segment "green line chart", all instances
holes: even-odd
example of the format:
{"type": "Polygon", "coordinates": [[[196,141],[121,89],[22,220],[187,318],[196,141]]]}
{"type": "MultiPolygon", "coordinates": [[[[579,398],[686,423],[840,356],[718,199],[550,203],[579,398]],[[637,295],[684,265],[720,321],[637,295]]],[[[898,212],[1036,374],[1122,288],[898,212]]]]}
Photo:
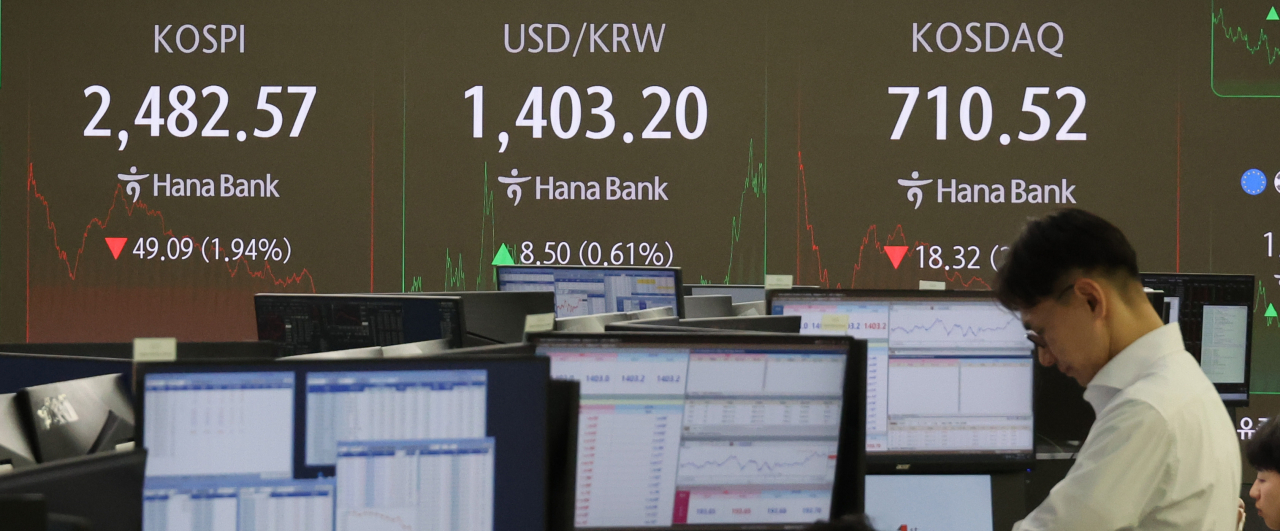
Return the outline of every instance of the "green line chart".
{"type": "MultiPolygon", "coordinates": [[[[740,270],[749,252],[739,248],[746,220],[745,209],[749,196],[762,202],[760,269],[756,275],[739,274],[738,283],[763,283],[768,269],[768,87],[766,70],[763,111],[764,121],[763,135],[764,141],[761,162],[756,163],[756,153],[753,139],[748,140],[747,166],[740,198],[738,214],[731,219],[729,261],[722,283],[731,285],[736,261],[740,270]],[[742,260],[737,259],[737,254],[742,254],[742,260]]],[[[700,283],[709,284],[714,281],[700,275],[700,283]]]]}
{"type": "Polygon", "coordinates": [[[1280,96],[1280,69],[1273,68],[1280,59],[1280,44],[1271,47],[1270,34],[1280,35],[1280,16],[1275,15],[1275,7],[1255,0],[1212,0],[1209,16],[1211,34],[1210,47],[1210,86],[1214,94],[1220,97],[1270,98],[1280,96]]]}
{"type": "Polygon", "coordinates": [[[451,249],[446,248],[444,270],[444,290],[449,291],[473,289],[480,290],[485,288],[496,289],[497,284],[496,269],[492,264],[492,259],[498,255],[498,245],[496,235],[495,195],[490,185],[486,162],[483,167],[483,177],[481,195],[481,211],[479,248],[480,254],[476,266],[475,281],[473,287],[468,285],[463,253],[458,252],[455,259],[451,249]],[[484,274],[487,266],[490,274],[484,274]]]}
{"type": "MultiPolygon", "coordinates": [[[[744,231],[744,223],[746,219],[744,212],[748,199],[753,198],[762,201],[767,216],[768,177],[767,160],[767,139],[764,151],[763,161],[756,162],[755,157],[754,138],[748,142],[747,166],[741,194],[738,214],[731,218],[729,262],[722,283],[727,284],[732,283],[732,277],[737,256],[740,250],[738,245],[742,238],[744,231]]],[[[742,283],[763,282],[763,264],[767,263],[767,221],[763,223],[762,240],[764,248],[760,278],[738,278],[742,283]]],[[[699,281],[705,285],[713,282],[703,276],[699,281]]],[[[745,255],[740,258],[746,258],[745,253],[740,253],[745,255]]]]}
{"type": "Polygon", "coordinates": [[[1266,304],[1266,311],[1262,314],[1266,321],[1265,326],[1269,327],[1274,326],[1280,327],[1280,319],[1273,304],[1268,301],[1265,287],[1262,281],[1258,281],[1258,285],[1253,312],[1255,316],[1258,315],[1258,311],[1262,304],[1266,304]]]}
{"type": "Polygon", "coordinates": [[[1221,28],[1222,36],[1233,43],[1241,44],[1243,48],[1251,54],[1255,55],[1260,51],[1264,52],[1260,57],[1264,58],[1269,65],[1275,63],[1280,54],[1280,48],[1271,48],[1269,38],[1264,29],[1258,29],[1255,41],[1252,45],[1250,36],[1246,30],[1239,26],[1231,27],[1226,24],[1224,10],[1219,9],[1217,15],[1211,14],[1213,25],[1221,28]]]}

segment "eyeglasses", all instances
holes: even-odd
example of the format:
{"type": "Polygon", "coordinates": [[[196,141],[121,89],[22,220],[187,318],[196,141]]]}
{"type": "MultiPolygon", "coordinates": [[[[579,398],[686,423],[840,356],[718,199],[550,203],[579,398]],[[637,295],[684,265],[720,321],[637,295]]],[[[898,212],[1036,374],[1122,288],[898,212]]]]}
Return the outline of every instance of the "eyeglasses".
{"type": "MultiPolygon", "coordinates": [[[[1028,330],[1026,334],[1027,339],[1038,349],[1047,349],[1048,345],[1045,339],[1036,332],[1028,330]]],[[[1052,300],[1056,301],[1060,299],[1074,288],[1075,283],[1073,282],[1069,284],[1055,296],[1052,300]]]]}

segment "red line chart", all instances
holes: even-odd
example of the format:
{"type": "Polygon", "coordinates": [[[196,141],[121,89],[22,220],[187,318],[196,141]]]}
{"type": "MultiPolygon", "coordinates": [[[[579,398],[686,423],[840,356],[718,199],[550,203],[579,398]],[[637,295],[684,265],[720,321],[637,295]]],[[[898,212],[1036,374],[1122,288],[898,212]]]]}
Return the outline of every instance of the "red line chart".
{"type": "MultiPolygon", "coordinates": [[[[813,282],[825,288],[833,287],[830,271],[824,264],[822,256],[821,247],[817,242],[816,229],[811,220],[807,180],[802,151],[797,148],[797,212],[796,283],[801,284],[813,282]],[[802,265],[802,257],[808,251],[815,261],[815,266],[812,270],[817,277],[811,281],[802,265]]],[[[894,245],[907,246],[906,256],[914,256],[917,247],[922,245],[928,247],[930,243],[918,240],[909,244],[901,224],[897,224],[882,241],[877,224],[872,224],[867,229],[859,244],[855,261],[848,279],[847,288],[860,287],[857,283],[859,273],[864,267],[864,256],[869,247],[881,256],[888,257],[885,247],[894,245]]],[[[960,272],[941,271],[947,282],[956,283],[967,289],[990,289],[990,285],[980,277],[972,276],[967,278],[960,272]]],[[[834,288],[839,289],[846,287],[842,281],[836,280],[834,288]]]]}
{"type": "MultiPolygon", "coordinates": [[[[74,281],[79,277],[81,262],[90,239],[91,230],[106,231],[113,220],[122,214],[127,217],[140,216],[155,219],[159,224],[161,234],[171,237],[180,237],[169,226],[162,211],[151,208],[143,201],[131,202],[122,185],[117,184],[113,192],[111,202],[103,216],[92,218],[85,226],[81,234],[78,248],[71,250],[74,244],[64,248],[60,238],[58,225],[53,221],[53,207],[44,194],[40,192],[34,170],[34,164],[28,160],[26,186],[28,194],[27,220],[26,299],[25,303],[28,320],[26,327],[30,331],[31,297],[31,244],[33,220],[37,229],[42,224],[44,229],[49,231],[57,257],[64,265],[69,279],[74,281]],[[36,205],[35,220],[32,215],[32,199],[36,205]],[[40,208],[43,208],[43,220],[39,220],[40,208]]],[[[314,279],[308,269],[304,268],[297,272],[279,277],[265,260],[260,269],[255,270],[250,262],[242,258],[224,265],[228,276],[233,278],[243,274],[251,278],[269,281],[274,287],[281,288],[297,285],[312,292],[316,291],[314,279]]]]}
{"type": "MultiPolygon", "coordinates": [[[[128,202],[122,185],[117,185],[113,193],[112,200],[105,216],[92,218],[86,225],[81,237],[80,245],[73,260],[68,251],[64,250],[59,242],[58,229],[52,218],[52,208],[48,200],[39,191],[34,175],[34,165],[28,162],[27,175],[27,188],[31,196],[40,202],[44,209],[45,219],[45,226],[52,234],[53,243],[59,258],[66,265],[69,278],[74,281],[91,232],[95,227],[102,231],[107,229],[119,203],[123,203],[122,209],[126,215],[131,217],[140,210],[146,217],[158,218],[164,236],[179,237],[172,229],[168,228],[163,212],[149,207],[142,201],[128,202]]],[[[242,258],[233,263],[228,262],[225,266],[229,276],[234,277],[239,273],[243,264],[244,273],[254,278],[269,280],[277,287],[285,287],[295,284],[307,283],[313,293],[315,289],[314,279],[306,268],[298,272],[281,278],[276,276],[268,263],[264,262],[263,268],[258,271],[252,270],[249,262],[242,258]]]]}

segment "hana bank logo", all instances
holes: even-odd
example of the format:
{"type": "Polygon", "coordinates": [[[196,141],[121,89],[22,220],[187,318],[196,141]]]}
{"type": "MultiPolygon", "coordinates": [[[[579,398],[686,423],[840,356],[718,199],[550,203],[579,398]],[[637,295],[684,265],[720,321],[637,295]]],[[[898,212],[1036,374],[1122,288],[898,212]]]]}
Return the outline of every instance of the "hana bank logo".
{"type": "MultiPolygon", "coordinates": [[[[922,187],[933,182],[934,179],[920,180],[918,171],[911,172],[911,179],[897,179],[898,184],[907,188],[907,197],[908,201],[914,201],[914,208],[917,209],[920,207],[923,197],[922,187]]],[[[902,530],[905,531],[905,525],[902,530]]]]}
{"type": "Polygon", "coordinates": [[[141,189],[138,181],[148,178],[151,174],[137,174],[137,166],[130,166],[130,174],[117,174],[117,179],[127,184],[125,185],[126,194],[131,194],[133,202],[139,202],[141,189]]]}
{"type": "Polygon", "coordinates": [[[512,206],[517,206],[522,198],[522,187],[519,185],[533,179],[529,176],[519,177],[518,169],[512,169],[511,173],[511,177],[500,176],[498,179],[500,183],[509,185],[507,189],[507,197],[515,200],[512,206]]]}
{"type": "Polygon", "coordinates": [[[911,179],[896,179],[899,185],[906,188],[908,202],[914,203],[914,209],[919,209],[925,197],[925,188],[932,183],[936,189],[937,195],[936,203],[944,204],[1077,204],[1074,194],[1077,186],[1066,178],[1060,178],[1055,182],[1042,180],[1038,182],[1019,178],[1012,178],[1007,183],[993,182],[961,182],[957,179],[921,179],[920,171],[911,171],[911,179]]]}
{"type": "Polygon", "coordinates": [[[665,181],[659,176],[654,176],[652,180],[625,181],[615,176],[607,176],[602,180],[592,180],[574,181],[548,176],[520,176],[519,169],[512,169],[510,177],[504,176],[498,177],[499,183],[508,185],[506,192],[507,197],[513,200],[513,206],[518,206],[523,196],[523,184],[532,180],[534,187],[533,201],[557,201],[570,200],[593,201],[668,201],[667,187],[670,183],[665,181]]]}

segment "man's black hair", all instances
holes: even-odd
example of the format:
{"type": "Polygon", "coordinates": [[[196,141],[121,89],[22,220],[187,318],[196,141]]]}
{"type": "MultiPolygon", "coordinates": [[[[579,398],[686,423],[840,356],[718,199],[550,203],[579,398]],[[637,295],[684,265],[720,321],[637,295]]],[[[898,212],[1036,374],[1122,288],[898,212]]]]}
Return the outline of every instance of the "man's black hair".
{"type": "Polygon", "coordinates": [[[1119,228],[1097,215],[1080,209],[1071,208],[1061,210],[1040,218],[1030,220],[1021,234],[1007,252],[1005,261],[996,275],[996,296],[1003,305],[1012,309],[1032,308],[1044,298],[1053,296],[1063,278],[1073,271],[1137,280],[1139,273],[1135,251],[1119,228]]]}
{"type": "Polygon", "coordinates": [[[1280,471],[1280,420],[1274,417],[1258,430],[1247,444],[1245,454],[1248,461],[1255,469],[1265,471],[1280,471]]]}
{"type": "Polygon", "coordinates": [[[819,522],[809,527],[806,531],[875,531],[864,515],[859,514],[857,515],[847,515],[837,520],[829,522],[819,522]]]}

